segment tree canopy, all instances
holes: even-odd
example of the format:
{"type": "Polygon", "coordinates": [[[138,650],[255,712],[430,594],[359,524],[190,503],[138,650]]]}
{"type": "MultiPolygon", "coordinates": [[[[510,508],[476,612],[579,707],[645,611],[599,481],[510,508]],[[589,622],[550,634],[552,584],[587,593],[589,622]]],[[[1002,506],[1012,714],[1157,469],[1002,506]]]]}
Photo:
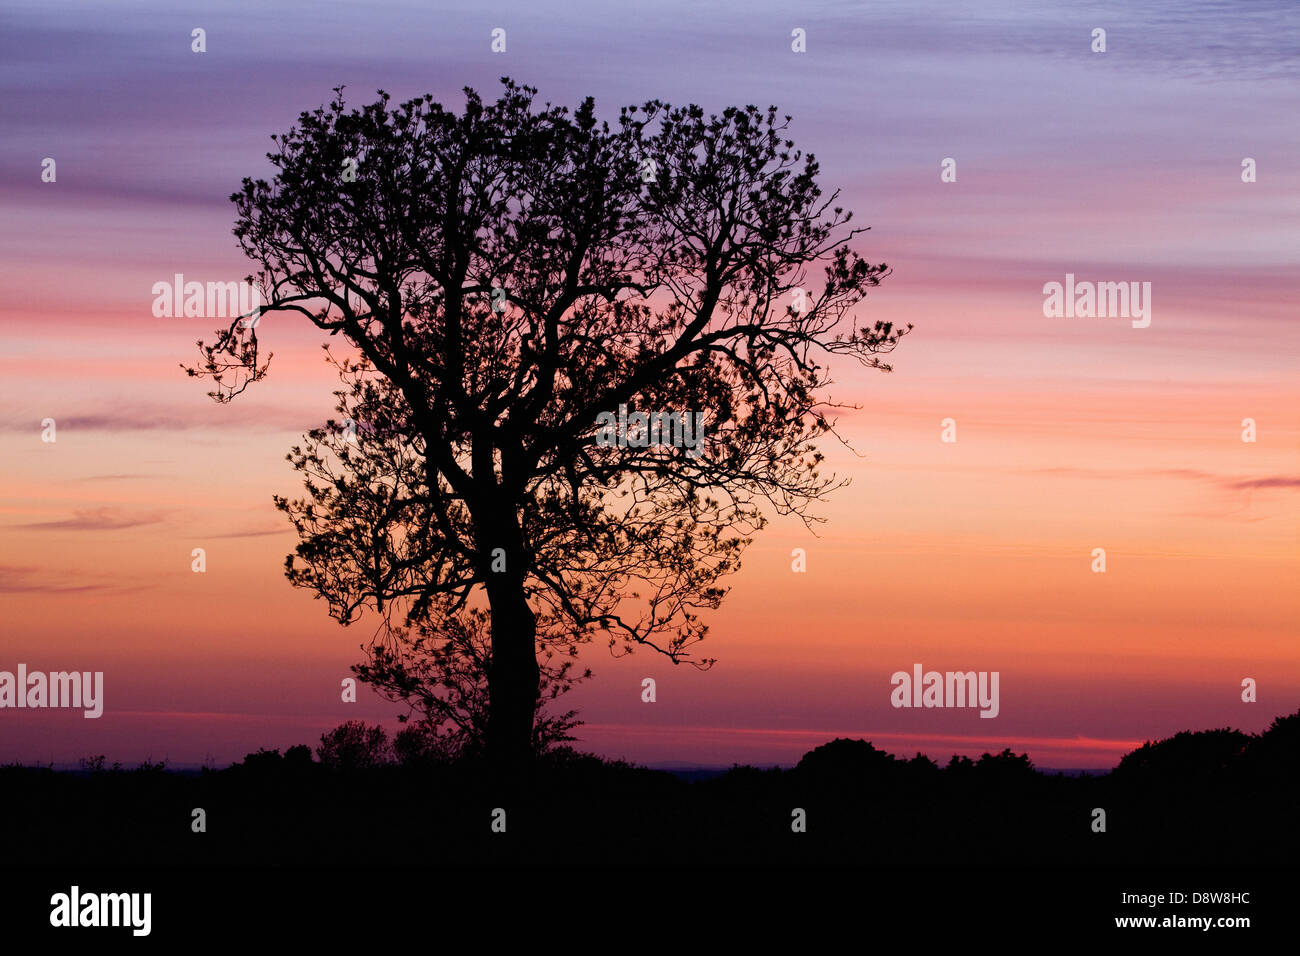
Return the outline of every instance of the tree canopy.
{"type": "Polygon", "coordinates": [[[908,328],[856,321],[852,309],[889,271],[857,254],[850,214],[820,188],[816,158],[797,149],[777,108],[730,107],[717,114],[651,101],[600,122],[590,97],[574,109],[537,103],[535,90],[504,78],[501,98],[489,103],[467,88],[463,112],[449,112],[427,95],[392,107],[388,93],[358,111],[346,108],[342,92],[275,140],[273,180],[246,179],[235,196],[238,243],[253,262],[265,305],[220,331],[190,373],[212,378],[214,399],[227,402],[269,372],[259,339],[268,314],[297,315],[347,342],[346,354],[326,347],[341,376],[336,419],[309,433],[288,457],[305,478],[305,498],[277,500],[301,538],[285,565],[289,580],[328,601],[331,614],[346,625],[366,607],[380,613],[390,652],[411,651],[411,628],[429,641],[464,639],[466,614],[484,612],[490,639],[488,740],[500,752],[526,747],[540,690],[538,653],[568,655],[599,634],[617,653],[643,646],[706,667],[696,648],[707,630],[700,613],[717,608],[744,547],[772,512],[816,520],[807,507],[841,482],[822,472],[817,440],[835,428],[826,359],[842,354],[878,370],[908,328]],[[687,415],[702,423],[703,435],[686,436],[687,415]]]}

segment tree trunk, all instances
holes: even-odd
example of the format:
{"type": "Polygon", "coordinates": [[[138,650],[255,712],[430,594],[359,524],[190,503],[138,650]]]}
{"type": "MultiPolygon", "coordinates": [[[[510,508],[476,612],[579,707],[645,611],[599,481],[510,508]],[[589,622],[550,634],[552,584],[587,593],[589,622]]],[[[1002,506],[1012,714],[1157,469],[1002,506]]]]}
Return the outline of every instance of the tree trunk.
{"type": "Polygon", "coordinates": [[[525,598],[522,581],[512,574],[500,573],[489,578],[488,594],[490,603],[492,658],[488,673],[489,711],[486,746],[489,758],[501,768],[512,770],[525,766],[532,756],[533,725],[539,688],[540,671],[536,656],[536,619],[525,598]]]}
{"type": "Polygon", "coordinates": [[[482,484],[474,504],[475,536],[490,609],[491,635],[491,660],[488,670],[489,717],[485,744],[489,761],[508,774],[525,766],[532,755],[533,725],[541,677],[536,654],[536,619],[527,601],[525,586],[528,569],[515,498],[502,492],[496,481],[491,440],[476,435],[473,448],[475,475],[482,484]],[[504,557],[504,564],[497,565],[496,557],[504,557]]]}

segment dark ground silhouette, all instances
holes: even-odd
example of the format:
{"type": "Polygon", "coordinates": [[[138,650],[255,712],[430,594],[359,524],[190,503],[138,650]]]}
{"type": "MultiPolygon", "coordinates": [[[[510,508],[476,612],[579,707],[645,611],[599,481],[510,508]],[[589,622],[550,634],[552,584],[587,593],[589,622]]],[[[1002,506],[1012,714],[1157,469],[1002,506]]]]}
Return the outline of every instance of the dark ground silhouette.
{"type": "Polygon", "coordinates": [[[307,746],[255,753],[224,771],[168,772],[161,763],[117,771],[94,761],[80,773],[14,766],[0,768],[0,826],[10,858],[49,865],[493,865],[498,864],[971,866],[1044,864],[1078,866],[1291,865],[1300,849],[1300,714],[1299,710],[1256,736],[1226,729],[1181,733],[1132,751],[1111,774],[1075,777],[1035,771],[1027,757],[1008,750],[973,760],[955,757],[943,768],[923,756],[900,760],[861,740],[836,739],[811,751],[791,770],[738,767],[712,779],[694,780],[559,749],[538,762],[527,779],[495,783],[480,764],[432,762],[415,747],[397,748],[398,758],[379,763],[380,740],[344,730],[326,735],[317,761],[307,746]],[[207,832],[191,832],[191,811],[205,809],[207,832]],[[506,810],[506,833],[492,832],[493,808],[506,810]],[[795,807],[806,811],[806,833],[791,832],[795,807]],[[1093,809],[1106,811],[1106,833],[1093,832],[1093,809]]]}

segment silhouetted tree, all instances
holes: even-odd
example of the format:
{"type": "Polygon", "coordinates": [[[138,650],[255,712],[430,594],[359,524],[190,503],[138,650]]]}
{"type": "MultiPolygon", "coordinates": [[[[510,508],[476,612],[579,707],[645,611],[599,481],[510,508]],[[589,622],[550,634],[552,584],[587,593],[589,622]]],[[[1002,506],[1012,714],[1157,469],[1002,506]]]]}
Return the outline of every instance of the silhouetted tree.
{"type": "Polygon", "coordinates": [[[386,730],[380,725],[368,725],[359,720],[351,720],[322,735],[317,752],[321,764],[334,769],[349,771],[370,769],[390,762],[391,754],[386,730]]]}
{"type": "MultiPolygon", "coordinates": [[[[323,597],[342,624],[369,606],[399,629],[421,624],[438,636],[474,606],[490,613],[488,746],[501,757],[521,757],[529,751],[539,684],[538,648],[567,649],[601,634],[620,652],[645,645],[683,662],[706,631],[698,612],[718,607],[743,547],[771,511],[801,515],[838,482],[820,474],[815,439],[833,429],[824,357],[840,352],[878,370],[907,329],[855,323],[849,312],[889,271],[850,250],[849,214],[821,193],[815,159],[796,150],[776,109],[726,108],[719,116],[655,101],[621,110],[616,123],[598,122],[590,97],[576,109],[534,106],[535,90],[505,80],[502,98],[486,104],[471,89],[459,116],[424,96],[390,109],[388,93],[359,111],[346,111],[341,93],[276,140],[274,181],[246,179],[236,195],[238,242],[256,265],[266,313],[296,314],[350,343],[349,355],[333,358],[342,379],[337,420],[311,432],[289,458],[306,476],[307,498],[277,501],[301,535],[287,577],[323,597]],[[691,411],[705,414],[703,442],[680,426],[691,411]],[[609,424],[626,410],[634,424],[624,433],[609,424]]],[[[227,401],[267,373],[255,320],[245,316],[221,331],[190,374],[212,376],[216,400],[227,401]]]]}
{"type": "Polygon", "coordinates": [[[894,756],[861,739],[837,738],[804,754],[794,769],[795,776],[813,785],[856,790],[866,787],[875,787],[892,780],[899,766],[894,756]]]}
{"type": "Polygon", "coordinates": [[[954,754],[945,768],[950,779],[963,780],[969,779],[974,772],[975,763],[967,756],[959,756],[954,754]]]}
{"type": "Polygon", "coordinates": [[[936,762],[927,756],[918,751],[908,764],[910,768],[914,769],[918,774],[930,774],[938,772],[939,768],[936,762]]]}
{"type": "Polygon", "coordinates": [[[255,773],[272,773],[278,771],[282,765],[284,759],[278,749],[259,748],[259,751],[247,753],[242,762],[235,764],[255,773]]]}
{"type": "Polygon", "coordinates": [[[905,761],[903,777],[913,786],[927,788],[932,787],[938,782],[941,772],[938,763],[918,751],[910,761],[905,761]]]}
{"type": "Polygon", "coordinates": [[[1258,778],[1279,782],[1288,782],[1293,786],[1300,784],[1300,709],[1293,714],[1276,717],[1263,733],[1254,737],[1247,743],[1244,762],[1251,773],[1258,778]]]}
{"type": "Polygon", "coordinates": [[[420,721],[404,726],[393,738],[392,749],[396,761],[404,767],[417,767],[449,760],[455,758],[455,751],[446,745],[446,738],[441,734],[439,726],[420,721]]]}
{"type": "Polygon", "coordinates": [[[1038,776],[1027,754],[1015,754],[1007,747],[1001,752],[995,755],[985,752],[973,766],[975,778],[986,784],[997,786],[1019,785],[1038,776]]]}
{"type": "Polygon", "coordinates": [[[307,744],[300,744],[292,746],[286,750],[283,758],[286,765],[297,768],[306,767],[312,763],[312,750],[307,744]]]}
{"type": "Polygon", "coordinates": [[[1184,783],[1192,779],[1219,777],[1232,768],[1244,753],[1251,739],[1249,735],[1230,727],[1205,731],[1180,731],[1171,737],[1154,742],[1147,742],[1121,759],[1113,774],[1116,780],[1140,780],[1146,783],[1184,783]]]}

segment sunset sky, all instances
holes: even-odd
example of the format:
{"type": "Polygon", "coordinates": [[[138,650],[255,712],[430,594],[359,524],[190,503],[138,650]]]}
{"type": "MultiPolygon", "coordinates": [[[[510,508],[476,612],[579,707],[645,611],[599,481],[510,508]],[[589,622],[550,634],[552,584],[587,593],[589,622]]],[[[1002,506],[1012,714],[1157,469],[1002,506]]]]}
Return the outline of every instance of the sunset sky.
{"type": "Polygon", "coordinates": [[[223,408],[182,372],[220,320],[153,317],[151,285],[180,273],[195,281],[234,281],[252,270],[233,239],[231,194],[243,176],[269,176],[270,139],[345,84],[350,105],[426,94],[459,111],[465,85],[494,100],[503,74],[540,89],[539,100],[573,106],[590,94],[605,119],[630,102],[777,105],[866,233],[854,248],[895,271],[858,309],[860,319],[914,323],[888,375],[834,363],[834,398],[863,406],[839,421],[856,454],[826,445],[834,470],[853,481],[822,508],[816,537],[795,520],[775,519],[750,548],[703,650],[719,662],[707,673],[644,652],[615,661],[598,642],[584,654],[596,677],[564,699],[583,713],[580,747],[653,765],[789,764],[833,736],[863,737],[894,753],[947,757],[1012,747],[1043,767],[1108,767],[1144,739],[1227,725],[1253,732],[1300,706],[1300,375],[1300,75],[1294,2],[1103,4],[855,2],[646,2],[622,11],[590,0],[517,3],[9,4],[0,16],[0,542],[0,669],[104,671],[105,716],[86,721],[79,711],[0,710],[0,761],[75,763],[80,756],[227,763],[254,749],[308,743],[347,718],[389,721],[399,710],[363,689],[358,704],[341,703],[339,685],[374,627],[368,618],[345,630],[282,573],[296,538],[271,495],[297,496],[302,483],[283,456],[305,430],[331,416],[336,381],[307,322],[271,315],[258,329],[274,357],[269,378],[223,408]],[[889,675],[913,667],[1000,672],[1000,713],[891,708],[889,675]],[[1151,282],[1151,327],[1116,318],[1044,318],[1043,286],[1072,272],[1079,280],[1151,282]],[[507,29],[507,53],[490,53],[492,28],[507,29]],[[194,547],[207,549],[207,573],[190,572],[194,547]],[[791,29],[807,30],[807,53],[791,52],[791,29]],[[791,549],[807,550],[807,573],[791,572],[791,549]],[[1241,702],[1244,677],[1258,681],[1258,703],[1241,702]],[[206,29],[207,53],[190,52],[193,28],[206,29]],[[654,676],[658,701],[642,704],[640,683],[654,676]],[[40,181],[44,157],[57,160],[57,183],[40,181]],[[1092,573],[1092,549],[1106,549],[1107,573],[1092,573]],[[939,181],[944,158],[956,159],[957,182],[939,181]],[[943,419],[955,419],[957,442],[940,442],[943,419]],[[1106,53],[1090,50],[1095,27],[1107,30],[1106,53]],[[57,442],[40,440],[44,418],[56,419],[57,442]],[[1257,182],[1242,183],[1245,157],[1256,160],[1257,182]],[[1242,442],[1244,418],[1256,421],[1257,442],[1242,442]]]}

